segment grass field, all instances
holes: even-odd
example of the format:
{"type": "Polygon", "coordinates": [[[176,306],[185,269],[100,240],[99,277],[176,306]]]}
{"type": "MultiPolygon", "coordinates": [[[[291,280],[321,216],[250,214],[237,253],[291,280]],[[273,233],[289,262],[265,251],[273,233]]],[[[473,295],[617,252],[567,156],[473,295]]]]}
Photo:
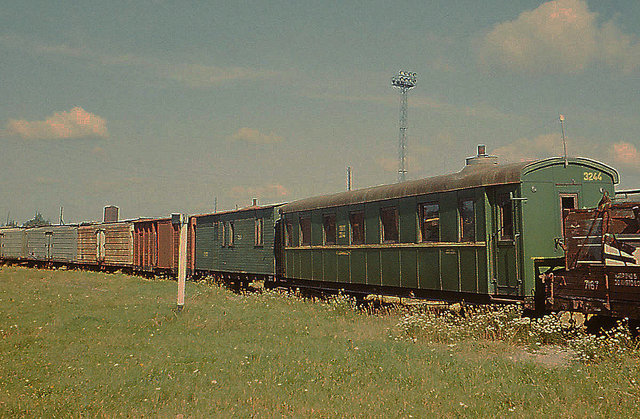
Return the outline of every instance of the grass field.
{"type": "Polygon", "coordinates": [[[187,283],[187,305],[182,313],[175,313],[176,282],[150,281],[124,275],[2,267],[0,274],[0,413],[3,417],[155,416],[164,417],[258,416],[333,417],[422,417],[435,414],[446,417],[472,416],[563,417],[637,417],[640,413],[640,365],[636,357],[610,358],[595,364],[563,360],[546,364],[513,343],[465,337],[447,344],[428,339],[399,339],[396,330],[403,317],[401,311],[374,315],[354,311],[346,301],[316,302],[276,293],[235,294],[225,288],[199,283],[187,283]]]}

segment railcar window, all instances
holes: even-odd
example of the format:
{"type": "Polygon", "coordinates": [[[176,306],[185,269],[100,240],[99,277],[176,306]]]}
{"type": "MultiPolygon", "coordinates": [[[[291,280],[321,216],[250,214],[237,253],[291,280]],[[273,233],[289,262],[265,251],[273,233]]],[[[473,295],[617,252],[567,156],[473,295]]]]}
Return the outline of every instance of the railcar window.
{"type": "Polygon", "coordinates": [[[220,227],[221,241],[221,245],[222,247],[226,246],[226,230],[225,222],[220,222],[220,227]]]}
{"type": "Polygon", "coordinates": [[[300,244],[304,246],[311,245],[311,220],[309,216],[304,218],[300,218],[299,223],[300,223],[301,239],[300,244]]]}
{"type": "Polygon", "coordinates": [[[323,216],[324,245],[336,245],[336,214],[327,214],[323,216]]]}
{"type": "Polygon", "coordinates": [[[440,240],[439,215],[439,204],[435,203],[420,204],[420,226],[421,242],[435,242],[440,240]]]}
{"type": "Polygon", "coordinates": [[[285,223],[285,238],[286,246],[293,246],[293,226],[291,220],[286,220],[285,223]]]}
{"type": "Polygon", "coordinates": [[[364,212],[354,212],[350,214],[350,218],[351,244],[364,244],[365,239],[364,216],[364,212]]]}
{"type": "Polygon", "coordinates": [[[228,243],[229,247],[232,247],[234,244],[234,233],[235,231],[233,222],[229,222],[229,238],[228,243]]]}
{"type": "Polygon", "coordinates": [[[473,199],[464,199],[459,202],[460,231],[460,242],[471,242],[475,241],[475,208],[473,199]]]}
{"type": "Polygon", "coordinates": [[[387,243],[398,242],[399,237],[398,226],[398,211],[396,207],[389,207],[387,208],[382,208],[380,211],[380,216],[382,228],[382,236],[383,242],[387,243]]]}
{"type": "Polygon", "coordinates": [[[253,243],[257,246],[262,246],[264,243],[263,233],[263,229],[264,223],[263,218],[256,218],[255,221],[255,227],[254,231],[255,239],[255,243],[253,243]]]}
{"type": "Polygon", "coordinates": [[[504,196],[500,198],[498,206],[499,206],[500,218],[500,238],[503,240],[513,240],[514,236],[513,231],[513,210],[509,196],[504,196]]]}

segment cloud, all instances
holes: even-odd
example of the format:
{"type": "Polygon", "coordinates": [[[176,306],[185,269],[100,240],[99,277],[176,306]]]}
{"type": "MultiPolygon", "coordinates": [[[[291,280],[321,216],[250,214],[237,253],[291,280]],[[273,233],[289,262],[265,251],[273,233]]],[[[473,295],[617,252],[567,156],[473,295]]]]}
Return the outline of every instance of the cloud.
{"type": "Polygon", "coordinates": [[[204,88],[219,85],[229,81],[266,79],[278,76],[278,72],[265,70],[237,67],[208,65],[194,62],[179,62],[164,60],[132,54],[111,54],[100,51],[94,48],[78,47],[65,44],[51,45],[12,35],[2,35],[0,39],[0,44],[11,48],[20,49],[33,54],[57,57],[72,58],[84,61],[89,64],[113,67],[125,67],[130,70],[137,70],[149,77],[166,81],[173,81],[190,88],[204,88]]]}
{"type": "Polygon", "coordinates": [[[612,145],[610,149],[610,152],[613,160],[617,163],[634,167],[638,170],[640,170],[640,153],[634,144],[626,142],[619,142],[612,145]]]}
{"type": "Polygon", "coordinates": [[[15,135],[27,140],[38,139],[69,139],[89,137],[100,138],[107,138],[108,136],[105,119],[97,115],[90,113],[79,107],[74,107],[69,111],[57,112],[42,121],[9,120],[5,132],[10,135],[15,135]]]}
{"type": "Polygon", "coordinates": [[[396,172],[398,171],[399,163],[398,159],[391,158],[387,157],[380,157],[375,160],[376,163],[383,171],[388,172],[396,172]]]}
{"type": "Polygon", "coordinates": [[[284,141],[283,137],[277,135],[273,133],[267,134],[262,133],[258,130],[246,127],[242,127],[235,133],[228,138],[234,141],[243,141],[251,143],[262,144],[268,144],[280,142],[284,141]]]}
{"type": "Polygon", "coordinates": [[[236,197],[258,198],[269,199],[279,199],[289,195],[288,189],[284,186],[280,184],[268,184],[268,185],[245,187],[241,186],[235,186],[230,190],[232,195],[236,197]]]}
{"type": "Polygon", "coordinates": [[[544,134],[531,139],[527,138],[521,138],[511,143],[496,148],[491,154],[498,156],[500,161],[523,161],[550,157],[560,155],[563,151],[561,138],[555,134],[544,134]]]}
{"type": "Polygon", "coordinates": [[[480,43],[479,56],[480,62],[485,66],[491,68],[501,68],[528,74],[545,73],[579,73],[592,65],[601,63],[626,73],[630,73],[640,69],[640,43],[634,35],[626,34],[620,29],[614,19],[600,24],[597,20],[598,14],[589,10],[586,0],[558,0],[545,3],[533,10],[523,12],[514,20],[496,24],[480,43]]]}
{"type": "MultiPolygon", "coordinates": [[[[628,170],[640,172],[640,152],[635,145],[623,141],[608,144],[584,138],[569,138],[567,141],[568,155],[585,157],[600,161],[610,165],[628,170]]],[[[563,155],[563,149],[561,137],[557,134],[544,134],[531,139],[523,138],[499,147],[492,153],[498,156],[501,162],[518,161],[525,161],[563,155]]]]}

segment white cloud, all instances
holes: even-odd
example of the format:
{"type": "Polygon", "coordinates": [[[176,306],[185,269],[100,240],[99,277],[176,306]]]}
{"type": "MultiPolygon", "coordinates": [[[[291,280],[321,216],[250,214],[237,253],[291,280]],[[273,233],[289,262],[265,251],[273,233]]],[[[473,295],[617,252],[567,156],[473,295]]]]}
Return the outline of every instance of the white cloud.
{"type": "Polygon", "coordinates": [[[69,111],[57,112],[45,119],[40,121],[16,120],[9,120],[6,130],[6,134],[18,136],[24,139],[68,139],[90,137],[107,138],[108,134],[105,119],[97,115],[90,113],[79,107],[74,107],[69,111]]]}
{"type": "Polygon", "coordinates": [[[288,189],[284,186],[280,184],[268,184],[266,185],[245,187],[241,186],[235,186],[231,188],[231,195],[238,198],[246,198],[247,202],[252,198],[260,198],[264,200],[277,200],[289,195],[288,189]]]}
{"type": "MultiPolygon", "coordinates": [[[[640,152],[635,145],[624,141],[608,144],[583,138],[571,138],[567,140],[568,155],[591,158],[617,167],[640,172],[640,152]]],[[[516,161],[524,161],[563,155],[563,148],[561,136],[557,134],[546,134],[531,138],[521,138],[511,143],[499,147],[492,153],[498,156],[502,162],[516,161]]]]}
{"type": "Polygon", "coordinates": [[[614,162],[623,166],[634,170],[640,172],[640,152],[636,146],[628,142],[619,142],[614,144],[610,147],[609,152],[614,162]]]}
{"type": "Polygon", "coordinates": [[[258,130],[246,127],[242,127],[235,133],[228,138],[234,141],[243,141],[251,143],[266,144],[282,142],[284,138],[273,133],[265,134],[258,130]]]}
{"type": "Polygon", "coordinates": [[[117,67],[126,67],[140,70],[149,77],[177,82],[191,88],[204,88],[219,85],[225,82],[236,80],[256,80],[276,77],[279,73],[272,71],[239,67],[207,65],[195,62],[186,63],[141,56],[133,54],[112,54],[101,52],[93,48],[77,47],[65,44],[45,44],[21,37],[4,35],[0,37],[0,44],[11,48],[20,49],[33,54],[60,57],[69,57],[85,61],[90,64],[117,67]]]}
{"type": "Polygon", "coordinates": [[[585,0],[555,0],[543,4],[536,9],[523,12],[514,20],[497,24],[483,39],[480,46],[479,55],[481,63],[490,68],[505,68],[512,71],[532,74],[541,73],[576,73],[581,72],[591,65],[601,63],[627,73],[640,69],[640,44],[636,36],[624,33],[613,20],[602,23],[597,22],[597,13],[590,11],[585,0]]]}

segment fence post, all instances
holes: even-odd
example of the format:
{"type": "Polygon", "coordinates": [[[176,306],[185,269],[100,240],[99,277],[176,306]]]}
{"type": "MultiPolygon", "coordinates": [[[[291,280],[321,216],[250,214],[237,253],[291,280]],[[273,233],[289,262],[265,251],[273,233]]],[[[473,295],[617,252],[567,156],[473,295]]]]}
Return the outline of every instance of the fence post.
{"type": "Polygon", "coordinates": [[[176,219],[177,223],[174,224],[179,224],[179,247],[178,270],[178,283],[177,306],[178,311],[182,310],[184,306],[185,296],[185,289],[187,265],[187,252],[188,222],[187,224],[188,217],[184,214],[172,214],[172,219],[176,219]]]}

